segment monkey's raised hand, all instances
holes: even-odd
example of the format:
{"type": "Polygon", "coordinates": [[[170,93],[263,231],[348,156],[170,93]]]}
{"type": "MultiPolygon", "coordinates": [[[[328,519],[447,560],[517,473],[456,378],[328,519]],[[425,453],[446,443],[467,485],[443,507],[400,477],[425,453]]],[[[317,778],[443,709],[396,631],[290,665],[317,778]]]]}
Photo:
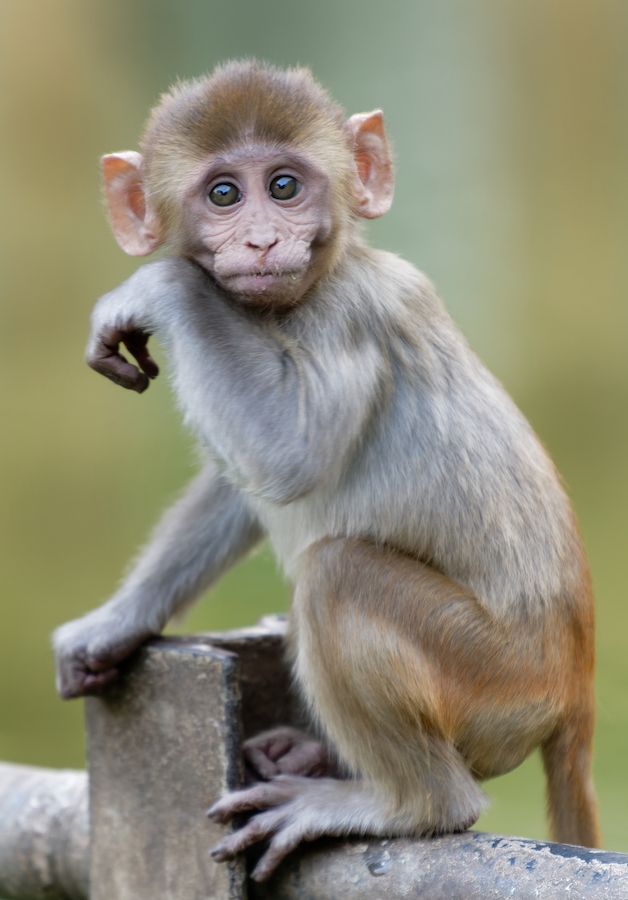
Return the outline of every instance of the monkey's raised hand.
{"type": "Polygon", "coordinates": [[[164,314],[164,304],[173,299],[177,289],[187,290],[193,282],[200,280],[206,285],[209,280],[201,269],[186,259],[172,257],[155,261],[141,267],[130,278],[101,298],[94,307],[91,320],[91,331],[86,353],[86,362],[93,369],[120,386],[142,393],[159,373],[159,368],[151,356],[147,346],[150,335],[168,324],[169,316],[164,314]],[[120,344],[125,346],[138,365],[129,362],[120,351],[120,344]]]}
{"type": "Polygon", "coordinates": [[[150,383],[159,373],[159,369],[148,351],[147,344],[150,334],[134,327],[131,323],[124,326],[105,328],[94,335],[90,343],[86,359],[89,366],[118,385],[142,393],[147,389],[150,383]],[[138,363],[139,369],[130,363],[120,352],[119,346],[122,342],[138,363]]]}

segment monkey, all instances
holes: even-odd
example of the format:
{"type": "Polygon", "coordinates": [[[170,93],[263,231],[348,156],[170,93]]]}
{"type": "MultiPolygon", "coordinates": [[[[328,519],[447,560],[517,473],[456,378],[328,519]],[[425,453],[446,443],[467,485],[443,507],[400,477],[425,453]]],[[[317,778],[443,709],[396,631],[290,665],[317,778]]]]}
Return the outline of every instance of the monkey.
{"type": "Polygon", "coordinates": [[[426,836],[466,830],[488,803],[481,782],[511,770],[540,746],[547,778],[547,799],[552,836],[559,841],[598,847],[600,836],[592,776],[594,629],[591,577],[574,513],[555,467],[520,410],[471,350],[425,275],[395,255],[371,248],[361,231],[361,220],[383,216],[392,204],[394,181],[391,151],[381,110],[348,117],[306,69],[279,69],[255,60],[225,62],[209,75],[173,86],[152,109],[140,149],[103,156],[104,194],[114,235],[124,252],[138,256],[167,251],[96,302],[86,358],[92,369],[141,394],[159,372],[147,346],[154,333],[164,347],[176,401],[205,454],[200,472],[163,518],[114,595],[100,607],[54,632],[58,689],[64,698],[102,691],[118,676],[120,662],[267,536],[294,589],[287,644],[294,675],[317,737],[282,728],[252,739],[245,749],[258,781],[217,800],[208,814],[226,824],[240,813],[251,814],[212,851],[216,861],[230,860],[255,843],[269,842],[251,877],[266,880],[295,846],[323,835],[426,836]]]}

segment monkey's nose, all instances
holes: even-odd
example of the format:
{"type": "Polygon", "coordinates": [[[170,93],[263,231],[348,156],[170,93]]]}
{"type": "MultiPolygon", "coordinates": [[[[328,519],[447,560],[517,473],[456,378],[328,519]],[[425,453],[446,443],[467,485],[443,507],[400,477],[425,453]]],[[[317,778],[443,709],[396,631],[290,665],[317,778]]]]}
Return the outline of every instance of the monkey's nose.
{"type": "Polygon", "coordinates": [[[247,241],[247,246],[259,252],[264,255],[278,243],[278,238],[275,238],[271,240],[251,240],[247,241]]]}
{"type": "Polygon", "coordinates": [[[246,246],[259,252],[265,254],[279,242],[279,238],[275,229],[256,229],[248,235],[245,242],[246,246]]]}

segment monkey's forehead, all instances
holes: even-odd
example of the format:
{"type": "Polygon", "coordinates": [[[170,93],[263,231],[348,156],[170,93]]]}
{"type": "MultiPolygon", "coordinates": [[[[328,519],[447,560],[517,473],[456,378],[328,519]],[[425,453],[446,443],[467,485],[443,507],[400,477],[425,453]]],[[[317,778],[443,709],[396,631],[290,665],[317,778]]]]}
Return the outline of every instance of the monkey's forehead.
{"type": "Polygon", "coordinates": [[[215,153],[253,139],[307,147],[325,135],[336,142],[343,131],[344,115],[342,110],[315,80],[307,69],[279,69],[254,60],[228,62],[207,76],[177,84],[163,96],[150,115],[142,142],[145,156],[149,157],[154,147],[180,149],[182,141],[188,149],[206,153],[215,153]]]}

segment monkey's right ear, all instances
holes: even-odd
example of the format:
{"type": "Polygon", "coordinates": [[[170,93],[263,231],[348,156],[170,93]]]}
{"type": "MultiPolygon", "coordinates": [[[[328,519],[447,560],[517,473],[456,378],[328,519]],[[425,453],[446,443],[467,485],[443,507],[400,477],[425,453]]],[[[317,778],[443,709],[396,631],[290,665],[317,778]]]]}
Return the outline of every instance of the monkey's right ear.
{"type": "Polygon", "coordinates": [[[101,158],[101,164],[106,202],[110,221],[115,238],[122,250],[133,256],[144,256],[154,251],[162,242],[161,230],[156,215],[147,205],[144,190],[141,170],[142,158],[140,153],[133,151],[123,151],[118,153],[108,154],[101,158]]]}

